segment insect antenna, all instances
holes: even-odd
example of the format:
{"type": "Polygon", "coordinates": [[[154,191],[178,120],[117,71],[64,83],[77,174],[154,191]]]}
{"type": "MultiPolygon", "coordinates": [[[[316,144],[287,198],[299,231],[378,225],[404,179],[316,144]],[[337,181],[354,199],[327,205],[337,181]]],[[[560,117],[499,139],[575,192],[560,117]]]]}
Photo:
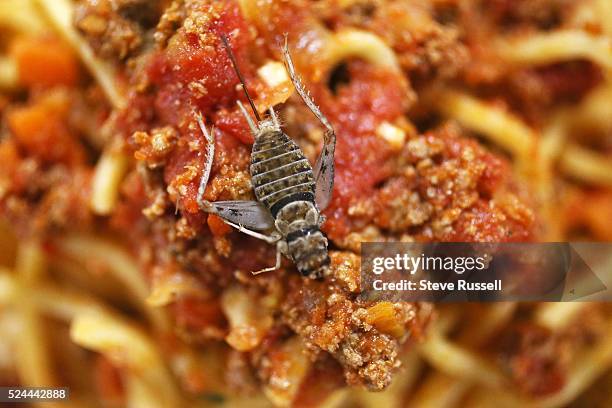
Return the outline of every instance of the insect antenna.
{"type": "Polygon", "coordinates": [[[234,69],[242,86],[242,87],[250,105],[258,122],[262,120],[255,106],[254,102],[249,93],[246,86],[245,81],[240,70],[239,70],[235,56],[229,44],[229,42],[225,34],[219,34],[230,59],[234,69]]]}

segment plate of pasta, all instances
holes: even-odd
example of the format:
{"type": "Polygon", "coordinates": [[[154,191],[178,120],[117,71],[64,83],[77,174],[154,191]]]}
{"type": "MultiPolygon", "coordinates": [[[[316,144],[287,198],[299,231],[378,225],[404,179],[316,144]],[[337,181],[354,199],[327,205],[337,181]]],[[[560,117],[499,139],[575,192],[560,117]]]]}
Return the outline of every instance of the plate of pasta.
{"type": "Polygon", "coordinates": [[[373,301],[361,297],[360,252],[361,242],[612,242],[612,2],[605,0],[0,0],[0,387],[67,387],[69,399],[32,406],[161,408],[184,407],[604,407],[612,405],[612,306],[594,296],[582,302],[510,302],[449,304],[373,301]],[[275,271],[253,275],[275,263],[275,247],[228,224],[221,214],[203,211],[201,203],[255,199],[254,182],[249,171],[254,136],[244,107],[250,102],[256,117],[270,111],[313,167],[329,136],[301,98],[284,63],[285,46],[308,94],[333,127],[336,141],[329,201],[321,210],[328,251],[328,274],[321,280],[300,276],[294,262],[283,258],[275,271]]]}

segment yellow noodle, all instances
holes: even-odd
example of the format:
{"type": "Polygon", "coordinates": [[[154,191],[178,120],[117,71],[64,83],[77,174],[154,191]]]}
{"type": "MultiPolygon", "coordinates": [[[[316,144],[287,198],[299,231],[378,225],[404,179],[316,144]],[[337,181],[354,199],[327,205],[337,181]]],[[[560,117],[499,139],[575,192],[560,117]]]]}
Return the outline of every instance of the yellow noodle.
{"type": "Polygon", "coordinates": [[[224,290],[221,303],[223,311],[229,322],[230,328],[229,334],[226,337],[226,341],[234,348],[241,351],[247,351],[257,347],[271,326],[273,322],[272,316],[261,303],[257,298],[249,295],[245,288],[238,286],[224,290]]]}
{"type": "Polygon", "coordinates": [[[425,379],[424,383],[419,388],[415,394],[411,396],[411,407],[418,408],[425,408],[454,407],[458,406],[458,403],[465,393],[469,388],[469,384],[465,381],[459,380],[440,372],[436,372],[425,379]]]}
{"type": "Polygon", "coordinates": [[[560,164],[561,170],[569,176],[578,180],[591,184],[609,187],[612,187],[612,156],[608,155],[600,154],[575,144],[568,144],[560,158],[560,164]]]}
{"type": "Polygon", "coordinates": [[[158,307],[165,306],[173,302],[177,298],[188,296],[200,297],[205,294],[201,284],[193,275],[182,272],[174,272],[169,276],[164,276],[160,278],[153,277],[151,291],[146,300],[147,305],[154,307],[158,307]]]}
{"type": "Polygon", "coordinates": [[[537,136],[533,130],[516,117],[510,113],[463,93],[449,91],[437,98],[437,107],[448,116],[455,119],[469,129],[479,133],[501,147],[517,156],[525,158],[534,152],[537,144],[537,136]]]}
{"type": "Polygon", "coordinates": [[[0,89],[11,89],[17,87],[19,79],[18,69],[15,61],[11,58],[2,56],[0,59],[0,89]]]}
{"type": "Polygon", "coordinates": [[[612,343],[609,339],[612,334],[612,321],[606,321],[604,333],[596,344],[586,349],[576,357],[574,363],[568,370],[569,377],[562,390],[550,396],[539,399],[526,399],[508,390],[499,390],[479,389],[470,402],[469,407],[486,407],[494,405],[501,408],[505,407],[548,408],[561,407],[566,405],[572,401],[601,375],[607,370],[612,362],[612,343]]]}
{"type": "Polygon", "coordinates": [[[91,235],[74,234],[62,237],[57,240],[58,247],[68,255],[80,261],[85,265],[89,262],[95,262],[101,265],[106,265],[110,273],[130,291],[136,301],[136,305],[140,307],[143,311],[160,330],[167,328],[168,322],[163,309],[147,307],[146,300],[149,295],[149,289],[143,275],[135,261],[125,250],[116,244],[91,235]]]}
{"type": "MultiPolygon", "coordinates": [[[[112,314],[103,312],[99,312],[94,314],[90,313],[76,316],[71,326],[71,339],[83,347],[100,352],[120,366],[125,367],[134,375],[142,379],[147,386],[147,400],[155,399],[160,401],[160,406],[171,407],[178,406],[180,398],[171,375],[164,363],[160,352],[152,340],[140,329],[112,314]]],[[[139,392],[145,392],[142,388],[139,392]]]]}
{"type": "MultiPolygon", "coordinates": [[[[16,367],[19,377],[20,383],[25,386],[53,387],[59,385],[55,373],[48,344],[47,329],[37,306],[30,301],[32,294],[27,291],[27,286],[42,278],[45,272],[45,262],[43,253],[39,243],[35,241],[24,241],[19,247],[16,263],[16,286],[15,303],[19,310],[21,326],[20,339],[16,343],[16,367]]],[[[59,402],[54,404],[54,406],[60,406],[59,402]]]]}
{"type": "Polygon", "coordinates": [[[301,340],[297,337],[292,337],[283,344],[280,349],[286,357],[286,364],[276,369],[282,371],[278,373],[273,372],[270,382],[264,386],[264,393],[274,405],[282,407],[290,406],[299,388],[311,365],[304,352],[304,346],[301,340]]]}
{"type": "Polygon", "coordinates": [[[106,62],[101,60],[95,56],[91,48],[86,42],[78,33],[72,24],[73,6],[69,0],[36,0],[52,23],[54,27],[80,55],[81,59],[95,78],[113,107],[120,109],[126,105],[125,97],[117,82],[117,76],[113,67],[106,62]]]}
{"type": "Polygon", "coordinates": [[[333,35],[326,48],[327,56],[330,66],[333,66],[345,59],[350,58],[361,58],[373,64],[383,66],[399,72],[399,64],[393,50],[379,37],[369,32],[352,29],[346,29],[338,32],[333,35]]]}
{"type": "Polygon", "coordinates": [[[496,369],[494,365],[486,361],[481,357],[463,347],[454,344],[448,341],[441,336],[433,334],[419,348],[420,353],[426,360],[440,371],[464,380],[480,383],[489,387],[501,387],[504,383],[503,376],[496,369]]]}
{"type": "Polygon", "coordinates": [[[566,30],[549,33],[537,34],[527,37],[500,41],[495,47],[500,56],[513,63],[526,64],[544,64],[584,58],[592,60],[608,70],[612,69],[612,38],[593,35],[580,30],[566,30]]]}
{"type": "Polygon", "coordinates": [[[558,303],[545,303],[539,306],[536,310],[534,318],[535,322],[554,331],[557,331],[569,325],[579,312],[589,305],[589,303],[579,302],[560,302],[558,303]]]}
{"type": "Polygon", "coordinates": [[[607,34],[608,36],[612,37],[612,2],[605,0],[593,0],[595,4],[595,9],[599,20],[602,27],[603,33],[607,34]]]}
{"type": "Polygon", "coordinates": [[[106,150],[99,159],[97,164],[95,170],[92,186],[91,200],[90,204],[92,209],[96,214],[103,215],[107,215],[112,212],[118,200],[120,184],[128,168],[128,157],[123,153],[110,150],[106,150]]]}
{"type": "Polygon", "coordinates": [[[31,35],[39,35],[44,34],[47,30],[45,23],[37,12],[35,8],[32,0],[2,0],[0,3],[0,27],[6,27],[20,33],[31,35]]]}

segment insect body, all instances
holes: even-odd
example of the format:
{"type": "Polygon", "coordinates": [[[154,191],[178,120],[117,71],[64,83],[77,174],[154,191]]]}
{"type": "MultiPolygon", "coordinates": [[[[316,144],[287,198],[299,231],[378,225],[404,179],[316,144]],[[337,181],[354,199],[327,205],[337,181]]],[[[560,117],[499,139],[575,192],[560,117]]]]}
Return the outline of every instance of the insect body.
{"type": "Polygon", "coordinates": [[[221,36],[257,120],[255,123],[239,100],[238,105],[248,123],[255,140],[252,149],[250,171],[256,201],[232,201],[210,202],[202,199],[211,169],[214,152],[214,142],[212,134],[207,131],[200,117],[198,123],[208,140],[207,158],[198,194],[198,203],[204,211],[218,215],[228,224],[250,235],[277,245],[276,265],[255,273],[279,269],[282,253],[293,260],[298,270],[302,275],[315,279],[325,276],[328,272],[329,261],[327,237],[319,230],[324,218],[320,213],[329,203],[333,186],[334,166],[335,134],[329,122],[314,103],[305,89],[295,71],[286,43],[283,49],[286,67],[297,92],[313,113],[326,128],[323,149],[314,169],[298,145],[283,132],[273,108],[269,108],[269,117],[261,119],[249,95],[226,38],[221,36]]]}

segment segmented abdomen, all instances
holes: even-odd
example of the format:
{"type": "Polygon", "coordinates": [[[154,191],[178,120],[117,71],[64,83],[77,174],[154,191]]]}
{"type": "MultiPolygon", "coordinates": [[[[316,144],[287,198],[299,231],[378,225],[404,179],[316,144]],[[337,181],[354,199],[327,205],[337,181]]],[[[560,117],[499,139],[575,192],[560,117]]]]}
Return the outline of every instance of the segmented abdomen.
{"type": "Polygon", "coordinates": [[[315,182],[312,167],[297,144],[284,133],[279,131],[274,131],[259,136],[253,145],[250,170],[255,194],[258,200],[270,209],[273,216],[277,214],[279,210],[287,204],[297,200],[314,202],[315,182]]]}

